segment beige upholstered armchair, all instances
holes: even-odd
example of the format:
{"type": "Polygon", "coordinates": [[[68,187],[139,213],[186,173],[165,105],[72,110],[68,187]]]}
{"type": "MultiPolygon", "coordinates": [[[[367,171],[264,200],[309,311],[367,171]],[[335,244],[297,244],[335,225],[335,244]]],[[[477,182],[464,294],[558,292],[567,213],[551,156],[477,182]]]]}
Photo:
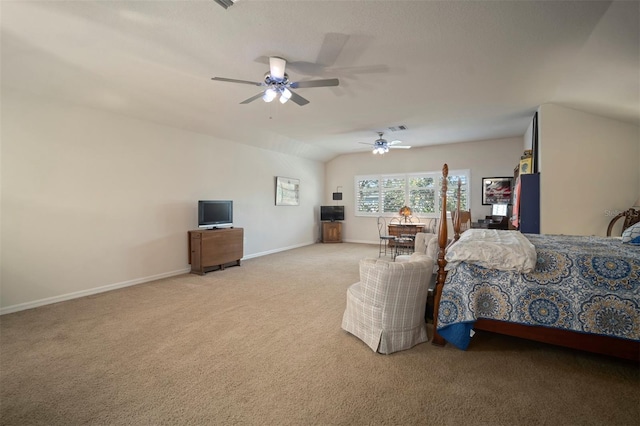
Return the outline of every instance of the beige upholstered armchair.
{"type": "Polygon", "coordinates": [[[350,286],[347,291],[347,301],[342,323],[343,329],[361,339],[374,351],[385,354],[408,349],[420,343],[428,341],[427,331],[424,318],[428,291],[432,277],[434,262],[428,259],[412,262],[399,263],[376,259],[365,259],[360,261],[360,281],[350,286]]]}

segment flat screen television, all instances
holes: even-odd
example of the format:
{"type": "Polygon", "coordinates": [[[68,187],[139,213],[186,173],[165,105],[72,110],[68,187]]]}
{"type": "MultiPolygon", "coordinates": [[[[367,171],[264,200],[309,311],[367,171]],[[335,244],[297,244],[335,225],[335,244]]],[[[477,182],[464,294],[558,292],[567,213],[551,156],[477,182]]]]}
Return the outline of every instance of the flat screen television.
{"type": "Polygon", "coordinates": [[[330,222],[339,221],[344,221],[344,206],[320,206],[320,217],[321,221],[332,221],[330,222]]]}
{"type": "Polygon", "coordinates": [[[229,200],[200,200],[198,203],[198,224],[199,228],[212,228],[228,226],[233,224],[233,201],[229,200]]]}

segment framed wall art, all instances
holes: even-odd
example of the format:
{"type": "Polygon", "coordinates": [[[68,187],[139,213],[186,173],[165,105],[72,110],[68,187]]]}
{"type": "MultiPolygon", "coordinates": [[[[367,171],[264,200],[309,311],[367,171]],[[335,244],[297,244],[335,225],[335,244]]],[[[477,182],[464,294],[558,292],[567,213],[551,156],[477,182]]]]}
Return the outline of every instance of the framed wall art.
{"type": "Polygon", "coordinates": [[[290,178],[277,176],[275,179],[276,194],[275,201],[275,206],[295,206],[299,205],[299,179],[290,178]]]}
{"type": "Polygon", "coordinates": [[[486,177],[482,179],[482,205],[505,204],[511,204],[512,186],[513,177],[486,177]]]}

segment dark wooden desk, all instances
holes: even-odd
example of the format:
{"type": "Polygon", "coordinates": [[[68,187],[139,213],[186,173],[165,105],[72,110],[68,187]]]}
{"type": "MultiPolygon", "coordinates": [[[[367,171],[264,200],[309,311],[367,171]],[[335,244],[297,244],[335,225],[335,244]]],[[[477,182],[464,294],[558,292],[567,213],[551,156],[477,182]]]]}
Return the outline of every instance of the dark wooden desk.
{"type": "Polygon", "coordinates": [[[388,224],[388,235],[397,237],[401,237],[403,235],[414,235],[419,232],[423,232],[428,224],[422,223],[409,223],[395,224],[388,224]]]}
{"type": "Polygon", "coordinates": [[[509,220],[505,217],[499,221],[493,220],[491,216],[490,216],[482,222],[471,222],[471,228],[491,229],[508,230],[509,228],[509,220]]]}

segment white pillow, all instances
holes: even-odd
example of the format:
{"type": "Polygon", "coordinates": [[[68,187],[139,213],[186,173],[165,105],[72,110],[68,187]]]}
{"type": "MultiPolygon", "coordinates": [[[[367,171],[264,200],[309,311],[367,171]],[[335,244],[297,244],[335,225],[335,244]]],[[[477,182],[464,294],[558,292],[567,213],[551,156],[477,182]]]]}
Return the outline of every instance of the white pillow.
{"type": "Polygon", "coordinates": [[[634,245],[640,245],[640,222],[631,226],[625,230],[622,234],[622,243],[626,243],[634,245]]]}

